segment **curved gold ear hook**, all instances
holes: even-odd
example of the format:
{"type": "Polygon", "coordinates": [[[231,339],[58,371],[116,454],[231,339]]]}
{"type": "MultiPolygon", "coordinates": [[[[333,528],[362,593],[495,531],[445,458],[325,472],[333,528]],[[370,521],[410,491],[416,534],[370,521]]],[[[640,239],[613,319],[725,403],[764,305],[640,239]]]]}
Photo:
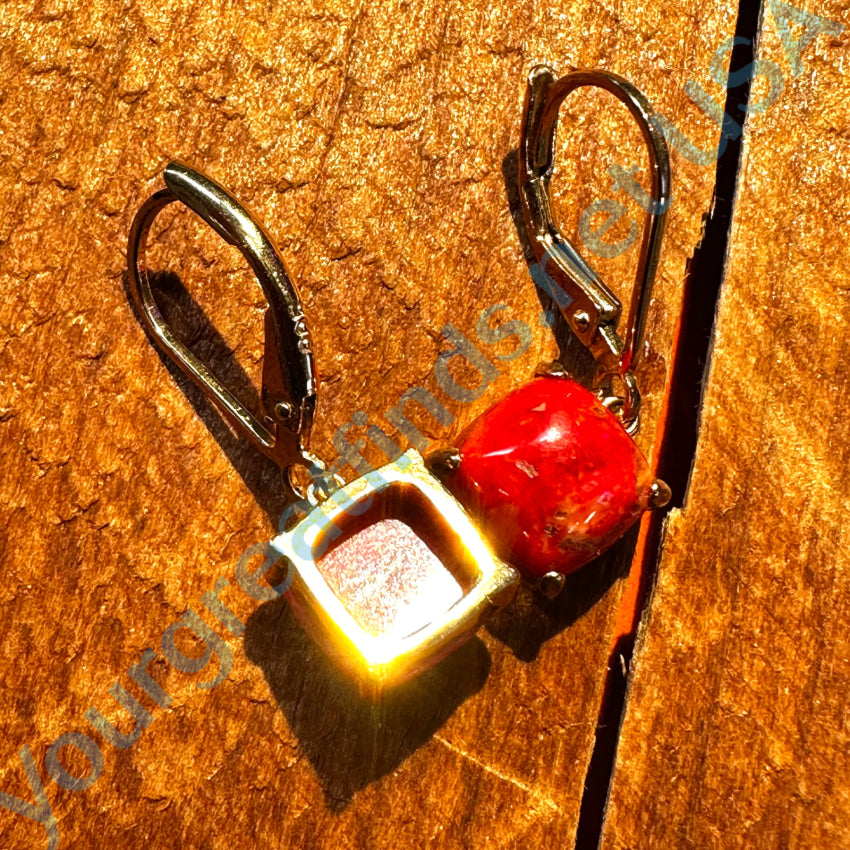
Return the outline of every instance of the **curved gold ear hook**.
{"type": "Polygon", "coordinates": [[[519,188],[526,228],[533,251],[544,272],[561,288],[552,294],[571,329],[591,352],[598,363],[597,386],[610,381],[613,376],[620,376],[627,390],[622,413],[624,426],[631,434],[638,428],[640,397],[632,371],[640,346],[657,267],[666,211],[670,200],[670,169],[668,148],[663,135],[653,122],[653,110],[644,96],[628,81],[616,75],[600,71],[575,72],[558,79],[552,69],[538,64],[529,73],[521,129],[519,188]],[[576,89],[586,86],[603,88],[625,104],[640,127],[649,152],[654,207],[647,216],[624,342],[616,333],[622,308],[620,301],[559,230],[552,214],[549,187],[554,165],[554,147],[559,109],[566,97],[576,89]]]}
{"type": "Polygon", "coordinates": [[[128,258],[131,290],[140,314],[154,341],[216,405],[234,427],[245,433],[256,446],[286,471],[294,465],[325,467],[307,449],[316,401],[317,383],[309,333],[297,291],[275,246],[260,224],[225,189],[203,174],[178,163],[170,163],[163,172],[166,188],[157,192],[146,201],[135,216],[129,237],[128,258]],[[170,330],[154,300],[145,259],[148,232],[157,214],[167,205],[178,200],[192,210],[230,244],[238,248],[250,265],[264,292],[269,305],[265,315],[265,339],[260,418],[250,412],[170,330]]]}

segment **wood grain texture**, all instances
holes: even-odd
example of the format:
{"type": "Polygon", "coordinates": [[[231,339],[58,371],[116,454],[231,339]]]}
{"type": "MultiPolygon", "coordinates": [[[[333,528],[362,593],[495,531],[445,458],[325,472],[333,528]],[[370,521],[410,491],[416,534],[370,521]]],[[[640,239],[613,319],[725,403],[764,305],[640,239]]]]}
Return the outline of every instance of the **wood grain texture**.
{"type": "MultiPolygon", "coordinates": [[[[760,57],[779,63],[786,87],[775,105],[750,119],[702,418],[701,436],[686,506],[670,518],[649,615],[642,625],[602,842],[603,848],[847,847],[850,843],[848,708],[850,653],[846,625],[850,596],[847,519],[848,373],[848,193],[850,189],[849,109],[844,95],[848,40],[821,35],[801,53],[802,73],[794,77],[768,12],[762,24],[760,57]]],[[[821,3],[809,5],[810,12],[846,23],[846,5],[821,3]]]]}
{"type": "MultiPolygon", "coordinates": [[[[613,70],[630,78],[683,130],[709,148],[718,130],[684,96],[680,84],[706,67],[717,44],[731,33],[731,7],[625,2],[581,3],[138,3],[47,2],[2,6],[0,160],[0,543],[6,578],[0,590],[1,791],[34,801],[17,751],[29,746],[66,847],[487,847],[569,845],[574,833],[629,546],[624,544],[600,570],[578,574],[560,602],[545,609],[526,599],[432,673],[374,706],[361,703],[296,626],[283,602],[253,603],[232,584],[235,564],[247,547],[270,537],[288,498],[276,471],[241,440],[156,356],[128,305],[124,285],[126,236],[134,213],[172,157],[203,169],[252,207],[278,241],[304,296],[323,383],[313,448],[333,458],[332,435],[359,409],[390,430],[380,415],[413,385],[438,391],[430,370],[445,345],[439,330],[449,320],[492,357],[513,347],[488,348],[475,335],[481,311],[500,302],[533,327],[532,343],[474,405],[451,407],[456,420],[448,431],[417,418],[430,438],[449,443],[472,418],[557,352],[524,263],[509,203],[525,74],[534,61],[613,70]],[[217,626],[235,657],[231,674],[211,691],[196,686],[216,674],[217,661],[196,675],[180,673],[160,658],[149,670],[174,701],[158,708],[125,673],[190,608],[217,626]],[[87,733],[104,752],[103,773],[87,791],[66,791],[47,775],[44,762],[51,743],[67,731],[87,733]],[[127,732],[131,723],[106,692],[118,680],[154,717],[133,746],[117,751],[87,724],[83,714],[93,705],[127,732]],[[232,581],[221,598],[247,623],[243,638],[231,638],[198,603],[219,575],[232,581]]],[[[229,383],[250,399],[262,356],[262,297],[238,255],[176,210],[159,219],[153,262],[174,273],[162,281],[160,297],[180,331],[229,383]]],[[[684,269],[710,201],[712,173],[676,158],[676,191],[641,379],[647,395],[642,447],[651,452],[684,269]]],[[[602,98],[584,94],[568,107],[585,136],[562,134],[558,191],[567,234],[593,199],[610,197],[609,164],[640,164],[638,135],[602,98]]],[[[47,846],[43,827],[0,808],[3,846],[47,846]]],[[[624,292],[636,250],[598,266],[624,292]]],[[[60,758],[73,775],[86,775],[86,760],[67,748],[60,758]]]]}

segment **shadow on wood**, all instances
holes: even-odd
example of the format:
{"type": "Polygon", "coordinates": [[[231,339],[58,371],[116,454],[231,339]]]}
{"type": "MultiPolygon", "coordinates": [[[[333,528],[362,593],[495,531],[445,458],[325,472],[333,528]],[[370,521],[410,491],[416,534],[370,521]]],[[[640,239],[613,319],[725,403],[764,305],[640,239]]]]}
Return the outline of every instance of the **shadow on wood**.
{"type": "Polygon", "coordinates": [[[327,804],[333,812],[343,811],[358,790],[392,772],[413,752],[428,741],[463,701],[484,686],[490,667],[490,657],[483,643],[475,637],[428,671],[384,693],[378,703],[362,698],[355,684],[335,668],[325,654],[300,626],[283,597],[261,605],[248,620],[243,640],[247,657],[262,670],[272,693],[321,782],[327,804]]]}
{"type": "MultiPolygon", "coordinates": [[[[294,498],[286,483],[279,467],[260,452],[246,437],[233,431],[215,407],[177,365],[154,344],[133,300],[128,281],[128,272],[123,275],[124,289],[135,316],[145,330],[152,348],[242,479],[272,523],[277,526],[283,511],[294,498]]],[[[249,410],[259,410],[259,392],[205,312],[189,292],[178,275],[172,272],[162,273],[150,273],[150,280],[157,304],[166,322],[178,338],[193,350],[249,410]]]]}
{"type": "Polygon", "coordinates": [[[567,576],[563,591],[554,599],[550,600],[533,591],[525,584],[521,585],[512,604],[498,612],[486,622],[487,631],[508,646],[520,661],[531,662],[539,655],[542,644],[570,626],[595,605],[608,591],[614,582],[628,576],[640,527],[636,525],[608,551],[576,572],[567,576]]]}

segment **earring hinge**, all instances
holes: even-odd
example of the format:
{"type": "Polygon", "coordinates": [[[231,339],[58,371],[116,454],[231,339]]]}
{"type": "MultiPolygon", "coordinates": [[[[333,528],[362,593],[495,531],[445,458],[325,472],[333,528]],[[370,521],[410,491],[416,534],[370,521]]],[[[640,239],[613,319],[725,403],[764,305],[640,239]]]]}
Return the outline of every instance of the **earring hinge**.
{"type": "Polygon", "coordinates": [[[640,398],[632,370],[642,338],[658,262],[665,214],[670,201],[670,178],[669,155],[665,139],[655,122],[652,109],[645,97],[628,81],[616,75],[600,71],[575,72],[558,79],[552,68],[539,64],[530,70],[526,92],[520,142],[520,197],[529,241],[544,275],[543,286],[555,285],[552,295],[573,332],[590,351],[598,365],[596,385],[604,388],[616,376],[623,382],[625,395],[621,402],[623,423],[630,432],[637,429],[640,398]],[[549,185],[554,168],[555,137],[560,106],[569,94],[581,86],[602,88],[615,96],[627,107],[641,130],[648,149],[654,206],[646,221],[624,339],[620,338],[617,329],[622,310],[621,302],[559,230],[551,209],[549,185]]]}
{"type": "Polygon", "coordinates": [[[315,406],[317,385],[309,333],[297,291],[272,240],[255,218],[222,187],[209,178],[186,166],[172,162],[164,170],[166,188],[156,193],[143,204],[132,223],[128,249],[130,287],[141,317],[157,346],[174,361],[217,407],[233,426],[244,433],[267,456],[284,469],[297,465],[314,465],[316,460],[307,449],[315,406]],[[165,206],[179,200],[245,256],[269,302],[264,318],[265,346],[260,415],[247,409],[185,344],[176,338],[156,305],[145,259],[147,236],[154,219],[165,206]]]}

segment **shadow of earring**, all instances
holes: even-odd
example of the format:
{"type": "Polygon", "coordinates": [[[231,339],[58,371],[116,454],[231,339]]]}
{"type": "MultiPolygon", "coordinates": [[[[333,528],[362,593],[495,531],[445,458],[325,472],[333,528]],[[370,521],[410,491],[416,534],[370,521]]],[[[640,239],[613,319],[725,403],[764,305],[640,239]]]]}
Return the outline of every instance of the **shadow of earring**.
{"type": "MultiPolygon", "coordinates": [[[[267,516],[275,528],[285,508],[296,498],[282,482],[280,468],[249,442],[234,433],[215,406],[159,346],[153,345],[158,357],[267,516]]],[[[172,272],[156,272],[150,274],[151,289],[156,294],[158,307],[178,338],[182,339],[208,361],[216,364],[229,388],[250,407],[256,408],[259,402],[259,393],[225,341],[178,275],[172,272]]],[[[129,273],[125,272],[123,282],[129,305],[150,339],[150,334],[131,295],[129,273]]]]}
{"type": "Polygon", "coordinates": [[[375,702],[362,698],[356,686],[330,660],[300,626],[284,597],[262,604],[249,618],[244,635],[244,647],[249,660],[261,670],[276,701],[322,785],[328,807],[336,813],[345,809],[356,792],[395,770],[413,752],[428,741],[464,701],[484,686],[492,661],[481,639],[473,638],[427,671],[387,691],[375,702]]]}
{"type": "Polygon", "coordinates": [[[486,622],[486,629],[494,637],[508,646],[519,660],[530,663],[536,659],[544,643],[570,626],[587,613],[610,589],[615,583],[628,575],[639,534],[639,525],[635,525],[613,546],[599,557],[565,577],[564,587],[554,599],[548,599],[525,583],[520,587],[512,604],[494,615],[486,622]]]}

